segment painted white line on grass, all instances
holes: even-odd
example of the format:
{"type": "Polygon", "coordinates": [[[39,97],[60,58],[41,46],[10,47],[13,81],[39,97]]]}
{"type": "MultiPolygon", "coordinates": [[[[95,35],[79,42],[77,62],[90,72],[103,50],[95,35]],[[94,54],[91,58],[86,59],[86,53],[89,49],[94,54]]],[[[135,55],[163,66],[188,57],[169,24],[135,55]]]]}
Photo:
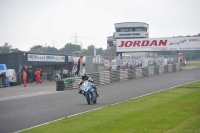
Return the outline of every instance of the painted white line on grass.
{"type": "MultiPolygon", "coordinates": [[[[97,110],[101,109],[106,106],[102,106],[104,107],[101,107],[90,110],[75,114],[65,117],[58,119],[48,122],[38,125],[28,128],[15,132],[13,133],[18,133],[24,131],[34,128],[42,126],[50,123],[65,119],[65,118],[69,118],[75,116],[86,113],[97,110]]],[[[186,83],[172,87],[165,89],[157,91],[143,95],[129,99],[130,100],[124,100],[124,101],[113,104],[110,105],[115,105],[128,101],[135,99],[136,99],[146,96],[154,94],[160,92],[171,89],[179,87],[183,85],[189,84],[192,83],[199,81],[200,81],[200,80],[195,80],[197,81],[194,81],[186,83]]]]}
{"type": "Polygon", "coordinates": [[[28,128],[15,132],[13,133],[18,133],[24,131],[34,128],[42,126],[48,124],[58,121],[62,120],[66,118],[68,118],[82,114],[87,113],[93,111],[98,110],[104,107],[100,107],[98,108],[97,108],[90,110],[79,113],[65,117],[58,119],[48,122],[38,125],[28,128]]]}
{"type": "Polygon", "coordinates": [[[197,81],[194,81],[186,83],[172,87],[165,89],[157,91],[143,95],[136,97],[126,100],[113,104],[110,105],[115,105],[128,101],[135,99],[136,99],[146,96],[154,94],[160,92],[171,89],[179,87],[183,85],[189,84],[192,83],[199,81],[200,81],[200,80],[195,80],[197,81]]]}

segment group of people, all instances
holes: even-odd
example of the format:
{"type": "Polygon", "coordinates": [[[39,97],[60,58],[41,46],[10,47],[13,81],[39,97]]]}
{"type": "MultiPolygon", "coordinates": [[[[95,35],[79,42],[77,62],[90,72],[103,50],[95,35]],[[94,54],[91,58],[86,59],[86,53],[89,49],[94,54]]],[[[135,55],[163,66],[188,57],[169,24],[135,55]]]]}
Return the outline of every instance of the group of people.
{"type": "MultiPolygon", "coordinates": [[[[43,82],[41,82],[42,70],[37,68],[34,73],[36,78],[36,84],[41,83],[43,82]]],[[[23,78],[22,76],[23,79],[24,87],[26,87],[28,76],[27,77],[27,72],[24,70],[22,74],[23,78]]]]}

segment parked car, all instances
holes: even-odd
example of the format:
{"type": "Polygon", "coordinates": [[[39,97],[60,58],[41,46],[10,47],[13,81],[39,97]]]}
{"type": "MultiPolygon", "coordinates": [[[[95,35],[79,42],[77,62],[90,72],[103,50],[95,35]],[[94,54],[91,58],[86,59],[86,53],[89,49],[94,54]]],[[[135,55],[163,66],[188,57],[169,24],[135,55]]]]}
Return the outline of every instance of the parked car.
{"type": "Polygon", "coordinates": [[[17,82],[17,75],[14,69],[7,69],[6,71],[6,75],[9,79],[10,85],[15,85],[17,82]]]}

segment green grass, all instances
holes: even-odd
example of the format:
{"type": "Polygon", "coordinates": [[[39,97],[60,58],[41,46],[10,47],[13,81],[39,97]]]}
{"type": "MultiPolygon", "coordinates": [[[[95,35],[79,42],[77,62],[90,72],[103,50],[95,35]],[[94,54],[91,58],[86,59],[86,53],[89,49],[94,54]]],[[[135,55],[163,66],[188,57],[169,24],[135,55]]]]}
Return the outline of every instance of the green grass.
{"type": "Polygon", "coordinates": [[[94,111],[80,115],[68,118],[55,122],[25,131],[23,132],[34,133],[91,133],[153,133],[200,133],[200,81],[190,84],[184,85],[180,87],[164,91],[137,99],[127,101],[120,104],[114,105],[109,105],[99,110],[94,111]]]}
{"type": "Polygon", "coordinates": [[[200,66],[200,61],[188,61],[186,65],[187,66],[200,66]]]}

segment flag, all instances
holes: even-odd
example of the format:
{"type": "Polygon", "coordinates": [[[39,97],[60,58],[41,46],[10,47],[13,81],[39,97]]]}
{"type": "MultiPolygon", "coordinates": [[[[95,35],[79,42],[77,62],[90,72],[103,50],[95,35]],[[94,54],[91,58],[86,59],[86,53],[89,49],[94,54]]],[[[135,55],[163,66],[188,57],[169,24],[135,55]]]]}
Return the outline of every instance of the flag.
{"type": "Polygon", "coordinates": [[[96,56],[96,50],[95,45],[93,45],[94,47],[94,56],[96,56]]]}

